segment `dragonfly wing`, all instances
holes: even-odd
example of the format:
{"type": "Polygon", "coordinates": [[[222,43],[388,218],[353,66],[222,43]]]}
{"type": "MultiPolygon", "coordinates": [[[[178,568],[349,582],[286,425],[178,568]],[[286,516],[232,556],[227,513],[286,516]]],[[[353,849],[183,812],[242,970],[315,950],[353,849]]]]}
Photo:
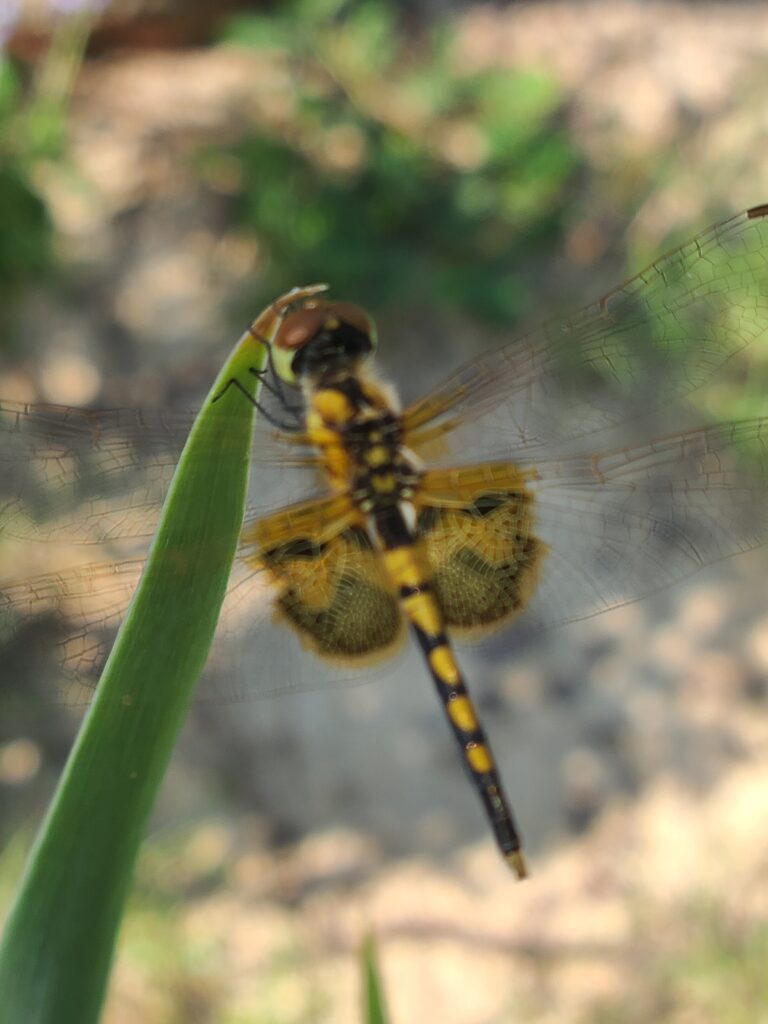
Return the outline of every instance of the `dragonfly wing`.
{"type": "Polygon", "coordinates": [[[265,519],[255,521],[244,531],[244,543],[253,545],[252,563],[264,567],[276,590],[275,607],[279,618],[296,632],[307,647],[319,656],[341,664],[362,663],[391,654],[403,639],[403,626],[397,599],[356,510],[346,495],[299,503],[265,519]]]}
{"type": "Polygon", "coordinates": [[[497,628],[512,619],[526,606],[537,583],[546,547],[534,532],[534,501],[526,474],[510,464],[490,464],[425,473],[420,491],[417,528],[432,575],[432,583],[447,624],[461,635],[473,635],[497,628]]]}
{"type": "Polygon", "coordinates": [[[721,559],[765,544],[768,539],[768,419],[758,419],[677,434],[643,445],[539,464],[531,486],[535,494],[534,533],[547,547],[540,578],[529,602],[530,619],[544,625],[579,619],[654,593],[721,559]]]}
{"type": "MultiPolygon", "coordinates": [[[[15,698],[19,679],[24,679],[24,691],[32,687],[45,700],[75,708],[88,706],[98,680],[145,564],[138,558],[127,562],[94,564],[4,585],[0,590],[0,648],[4,654],[0,672],[0,702],[15,698]]],[[[296,634],[283,623],[275,621],[275,590],[266,575],[241,558],[236,561],[209,658],[196,695],[196,702],[238,701],[289,692],[302,692],[367,682],[377,674],[364,659],[343,659],[343,665],[326,666],[300,644],[296,634]]]]}
{"type": "Polygon", "coordinates": [[[88,703],[123,616],[138,582],[144,563],[139,559],[118,563],[102,563],[81,566],[64,572],[47,574],[3,586],[0,592],[0,647],[4,652],[4,662],[13,661],[11,652],[17,644],[27,652],[34,645],[36,657],[52,645],[56,665],[45,672],[46,677],[56,679],[54,700],[74,707],[88,703]],[[47,628],[46,636],[30,639],[30,632],[42,623],[47,628]]]}
{"type": "MultiPolygon", "coordinates": [[[[195,417],[195,413],[120,409],[90,412],[62,406],[34,405],[4,401],[0,401],[0,533],[19,539],[60,543],[66,539],[89,545],[152,537],[167,489],[195,417]]],[[[263,423],[254,437],[254,464],[265,472],[278,467],[284,480],[287,469],[316,466],[316,459],[305,447],[288,445],[263,423]]],[[[298,486],[306,492],[306,473],[299,473],[298,486]]],[[[235,392],[225,400],[245,400],[235,392]]],[[[217,440],[217,460],[223,457],[217,440]]]]}
{"type": "MultiPolygon", "coordinates": [[[[366,534],[355,521],[349,499],[336,497],[297,503],[267,518],[252,520],[246,525],[200,692],[200,699],[235,699],[363,681],[370,663],[394,652],[404,634],[398,605],[366,534]],[[334,662],[333,672],[322,671],[317,654],[334,662]],[[298,651],[296,637],[314,656],[298,651]]],[[[57,666],[44,676],[59,680],[53,699],[74,707],[87,704],[143,570],[143,558],[93,564],[4,585],[0,591],[0,644],[7,652],[17,643],[29,647],[27,631],[42,623],[50,630],[36,647],[52,646],[57,666]]]]}
{"type": "MultiPolygon", "coordinates": [[[[415,447],[493,412],[489,426],[503,426],[506,449],[527,450],[592,434],[697,389],[729,358],[768,333],[768,209],[768,205],[738,214],[668,254],[629,281],[565,321],[552,322],[482,358],[475,360],[404,412],[404,421],[409,443],[415,447]]],[[[488,457],[494,447],[494,429],[489,429],[472,454],[488,457]]]]}

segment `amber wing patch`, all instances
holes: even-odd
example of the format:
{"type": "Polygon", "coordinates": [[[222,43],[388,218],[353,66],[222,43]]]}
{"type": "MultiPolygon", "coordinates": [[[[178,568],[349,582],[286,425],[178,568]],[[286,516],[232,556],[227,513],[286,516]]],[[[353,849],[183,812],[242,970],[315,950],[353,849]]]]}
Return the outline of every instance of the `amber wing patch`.
{"type": "Polygon", "coordinates": [[[478,633],[499,627],[524,609],[535,588],[547,546],[534,535],[534,496],[526,485],[530,477],[512,465],[495,463],[426,473],[420,491],[417,531],[423,544],[435,592],[447,625],[461,632],[478,633]]]}
{"type": "Polygon", "coordinates": [[[252,559],[266,569],[276,589],[275,605],[279,618],[288,623],[318,656],[341,662],[366,662],[390,655],[403,636],[403,623],[396,597],[382,570],[380,560],[351,506],[345,511],[342,497],[297,506],[255,523],[244,539],[257,543],[258,554],[252,559]]]}

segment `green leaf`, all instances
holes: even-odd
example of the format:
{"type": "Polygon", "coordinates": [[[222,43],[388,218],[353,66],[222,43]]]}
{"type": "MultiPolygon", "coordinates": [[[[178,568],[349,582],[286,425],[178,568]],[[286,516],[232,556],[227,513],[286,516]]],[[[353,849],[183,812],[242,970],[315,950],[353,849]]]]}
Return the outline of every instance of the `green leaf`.
{"type": "Polygon", "coordinates": [[[106,665],[93,704],[85,720],[30,858],[6,927],[0,954],[0,1024],[91,1024],[97,1020],[103,998],[117,930],[142,834],[193,690],[208,656],[241,527],[247,489],[254,408],[234,386],[217,402],[210,401],[231,378],[256,384],[248,369],[264,359],[246,334],[224,367],[192,429],[169,490],[162,517],[140,584],[106,665]]]}
{"type": "Polygon", "coordinates": [[[388,1017],[385,1006],[384,994],[378,970],[375,939],[373,933],[369,932],[364,941],[361,952],[364,987],[364,1018],[365,1024],[388,1024],[388,1017]]]}
{"type": "Polygon", "coordinates": [[[283,49],[289,41],[288,34],[288,26],[272,17],[247,14],[245,15],[236,15],[227,21],[221,37],[222,42],[242,46],[246,46],[256,50],[283,49]]]}

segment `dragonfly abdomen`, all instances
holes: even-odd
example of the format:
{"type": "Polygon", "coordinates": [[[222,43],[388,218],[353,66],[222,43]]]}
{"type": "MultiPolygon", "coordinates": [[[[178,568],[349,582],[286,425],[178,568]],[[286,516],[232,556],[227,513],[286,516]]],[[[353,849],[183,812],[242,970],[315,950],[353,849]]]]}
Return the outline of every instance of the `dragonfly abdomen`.
{"type": "Polygon", "coordinates": [[[413,538],[399,509],[374,521],[374,529],[383,548],[382,557],[386,572],[398,596],[403,613],[421,650],[452,730],[460,747],[465,766],[480,796],[502,854],[520,879],[527,874],[519,836],[510,807],[503,791],[494,757],[446,633],[444,617],[430,580],[428,567],[418,541],[413,538]]]}

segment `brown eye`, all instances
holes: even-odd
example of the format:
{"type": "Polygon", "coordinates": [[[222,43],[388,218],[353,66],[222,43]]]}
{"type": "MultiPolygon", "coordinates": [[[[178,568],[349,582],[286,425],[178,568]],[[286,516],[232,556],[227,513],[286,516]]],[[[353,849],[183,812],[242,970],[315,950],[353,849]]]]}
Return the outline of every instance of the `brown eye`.
{"type": "Polygon", "coordinates": [[[341,322],[345,323],[368,335],[373,334],[373,325],[370,318],[361,307],[349,302],[326,302],[320,301],[290,313],[286,316],[277,332],[273,343],[275,347],[294,351],[301,348],[322,329],[336,330],[341,322]]]}
{"type": "Polygon", "coordinates": [[[280,326],[272,344],[277,348],[288,350],[297,350],[311,340],[322,328],[328,316],[327,310],[318,306],[313,306],[297,310],[287,315],[280,326]]]}
{"type": "Polygon", "coordinates": [[[348,302],[339,302],[314,299],[302,307],[287,314],[278,328],[272,344],[272,364],[279,378],[294,386],[297,382],[297,371],[306,372],[308,367],[323,360],[327,361],[329,344],[337,359],[340,353],[360,358],[371,353],[376,343],[375,329],[372,320],[359,306],[348,302]],[[316,341],[320,348],[311,344],[316,341]]]}
{"type": "Polygon", "coordinates": [[[334,317],[340,321],[348,324],[365,334],[373,334],[373,324],[371,319],[362,308],[352,303],[340,301],[341,302],[328,302],[326,310],[326,317],[334,317]]]}

